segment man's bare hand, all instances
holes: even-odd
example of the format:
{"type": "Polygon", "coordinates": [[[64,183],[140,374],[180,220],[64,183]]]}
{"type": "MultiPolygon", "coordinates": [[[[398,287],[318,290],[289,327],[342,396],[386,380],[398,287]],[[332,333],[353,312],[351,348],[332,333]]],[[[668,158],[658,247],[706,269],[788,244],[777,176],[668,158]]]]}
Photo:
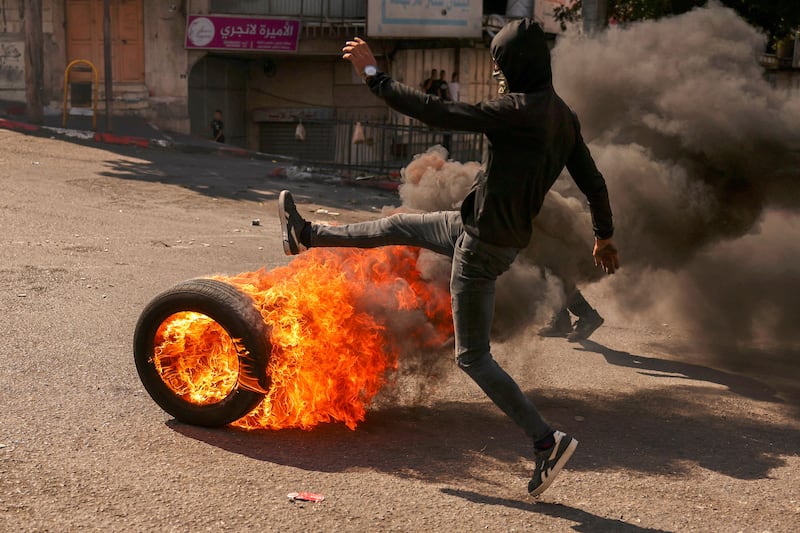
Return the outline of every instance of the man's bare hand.
{"type": "Polygon", "coordinates": [[[343,59],[347,60],[351,62],[356,72],[359,76],[363,75],[365,67],[372,65],[377,66],[377,62],[367,43],[359,37],[355,37],[353,41],[348,41],[343,49],[343,59]]]}
{"type": "Polygon", "coordinates": [[[596,266],[601,266],[607,274],[613,274],[619,267],[619,263],[618,252],[611,239],[596,239],[593,251],[594,260],[596,266]]]}

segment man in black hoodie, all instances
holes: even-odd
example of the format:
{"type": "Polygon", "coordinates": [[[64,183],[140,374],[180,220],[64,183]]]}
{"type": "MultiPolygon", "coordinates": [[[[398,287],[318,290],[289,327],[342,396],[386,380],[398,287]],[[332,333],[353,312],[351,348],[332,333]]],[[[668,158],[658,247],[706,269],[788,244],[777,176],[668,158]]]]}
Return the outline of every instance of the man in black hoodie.
{"type": "Polygon", "coordinates": [[[611,274],[618,268],[617,252],[612,242],[612,218],[606,185],[582,138],[577,117],[555,93],[551,82],[550,55],[543,32],[535,22],[525,18],[508,24],[492,39],[491,50],[502,92],[498,98],[474,104],[452,102],[412,89],[377,71],[377,63],[367,44],[358,38],[345,44],[344,56],[364,78],[372,92],[396,110],[436,128],[483,132],[490,143],[487,158],[459,211],[397,215],[368,222],[338,226],[314,225],[301,218],[290,193],[283,190],[278,200],[285,252],[291,256],[312,247],[375,247],[389,245],[419,246],[453,258],[450,287],[454,322],[457,363],[506,414],[520,426],[533,441],[535,466],[528,493],[539,496],[551,483],[577,447],[577,440],[549,426],[512,378],[496,362],[490,354],[490,331],[494,311],[496,278],[510,268],[520,249],[527,246],[532,234],[532,219],[537,215],[545,195],[565,166],[589,202],[596,241],[593,253],[596,264],[611,274]]]}

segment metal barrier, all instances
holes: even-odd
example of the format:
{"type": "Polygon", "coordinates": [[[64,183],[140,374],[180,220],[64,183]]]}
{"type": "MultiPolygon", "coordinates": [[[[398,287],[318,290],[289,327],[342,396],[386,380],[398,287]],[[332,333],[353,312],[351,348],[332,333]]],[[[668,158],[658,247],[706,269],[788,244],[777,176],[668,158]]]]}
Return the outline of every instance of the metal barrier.
{"type": "Polygon", "coordinates": [[[68,101],[69,77],[71,71],[77,64],[84,64],[89,66],[93,74],[93,78],[92,85],[93,89],[92,106],[92,128],[96,130],[96,125],[98,94],[98,71],[91,61],[83,59],[77,59],[70,62],[65,69],[64,78],[63,112],[62,127],[66,128],[68,111],[67,105],[68,101]]]}
{"type": "Polygon", "coordinates": [[[364,142],[353,144],[352,139],[357,123],[341,123],[337,125],[337,138],[336,159],[350,167],[363,167],[383,171],[402,168],[417,154],[424,152],[431,146],[439,144],[448,150],[449,158],[458,161],[481,161],[485,138],[482,134],[439,130],[413,123],[409,125],[367,122],[361,124],[364,135],[364,142]]]}
{"type": "MultiPolygon", "coordinates": [[[[261,151],[297,157],[302,163],[323,168],[339,169],[346,168],[357,171],[385,174],[398,171],[409,163],[415,155],[424,152],[433,145],[442,145],[448,150],[450,159],[463,162],[472,161],[481,161],[486,141],[482,134],[433,129],[420,123],[400,124],[377,122],[362,122],[363,142],[353,143],[353,135],[358,123],[351,121],[310,120],[304,119],[303,124],[308,133],[306,141],[297,141],[269,143],[262,142],[269,137],[262,134],[261,151]],[[297,150],[292,150],[293,143],[297,150]]],[[[291,129],[280,123],[263,123],[261,128],[273,128],[274,132],[285,131],[283,136],[287,138],[291,129]]]]}

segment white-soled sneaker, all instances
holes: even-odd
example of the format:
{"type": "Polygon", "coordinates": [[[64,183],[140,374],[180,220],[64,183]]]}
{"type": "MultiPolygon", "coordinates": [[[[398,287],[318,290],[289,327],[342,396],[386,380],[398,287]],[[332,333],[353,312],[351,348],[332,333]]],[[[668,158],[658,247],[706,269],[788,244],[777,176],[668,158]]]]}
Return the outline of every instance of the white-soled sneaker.
{"type": "Polygon", "coordinates": [[[531,496],[538,496],[550,486],[555,478],[570,458],[577,447],[578,441],[563,432],[555,431],[553,436],[555,441],[554,445],[546,450],[535,452],[535,467],[532,478],[528,485],[528,491],[531,496]]]}

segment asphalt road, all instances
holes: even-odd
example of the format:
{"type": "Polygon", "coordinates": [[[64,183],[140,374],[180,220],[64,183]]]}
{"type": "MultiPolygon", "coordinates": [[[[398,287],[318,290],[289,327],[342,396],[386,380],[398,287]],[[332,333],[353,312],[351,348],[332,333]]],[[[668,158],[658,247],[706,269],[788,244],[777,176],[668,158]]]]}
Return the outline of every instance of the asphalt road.
{"type": "Polygon", "coordinates": [[[215,273],[230,274],[286,264],[280,245],[274,201],[279,190],[290,186],[307,215],[321,207],[339,213],[337,221],[364,220],[398,199],[390,193],[268,178],[270,163],[148,149],[88,146],[0,131],[0,332],[0,531],[216,531],[239,530],[286,531],[794,531],[800,519],[800,430],[796,368],[774,369],[753,360],[746,372],[710,365],[682,333],[640,317],[631,321],[608,310],[607,324],[582,346],[528,335],[495,347],[496,356],[530,393],[551,423],[575,435],[581,443],[567,469],[537,503],[527,497],[525,488],[532,464],[523,435],[491,405],[467,378],[454,369],[426,390],[425,401],[412,404],[384,399],[355,432],[339,424],[322,425],[311,432],[212,430],[179,424],[158,408],[140,385],[132,360],[132,332],[140,311],[153,296],[180,280],[215,273]],[[322,503],[289,503],[287,493],[299,490],[318,492],[327,497],[322,503]]]}

